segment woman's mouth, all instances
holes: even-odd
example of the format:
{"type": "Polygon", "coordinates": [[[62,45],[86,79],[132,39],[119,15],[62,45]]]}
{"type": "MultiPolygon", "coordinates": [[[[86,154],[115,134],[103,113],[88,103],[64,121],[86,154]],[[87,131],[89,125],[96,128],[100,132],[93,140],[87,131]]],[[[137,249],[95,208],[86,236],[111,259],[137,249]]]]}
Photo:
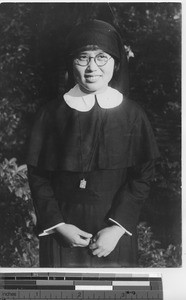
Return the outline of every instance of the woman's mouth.
{"type": "Polygon", "coordinates": [[[97,81],[101,76],[99,75],[86,75],[85,78],[87,82],[93,83],[97,81]]]}

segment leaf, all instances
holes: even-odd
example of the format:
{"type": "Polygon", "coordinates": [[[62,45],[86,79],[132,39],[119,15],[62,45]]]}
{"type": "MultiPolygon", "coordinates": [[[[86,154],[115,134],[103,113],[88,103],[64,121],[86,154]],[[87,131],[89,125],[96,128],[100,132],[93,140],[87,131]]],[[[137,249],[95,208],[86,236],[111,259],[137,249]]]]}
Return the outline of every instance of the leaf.
{"type": "Polygon", "coordinates": [[[10,159],[8,163],[11,165],[14,165],[16,163],[17,159],[15,158],[11,158],[13,159],[10,159]]]}
{"type": "Polygon", "coordinates": [[[27,167],[25,163],[24,165],[22,165],[17,168],[17,172],[23,171],[27,171],[27,167]]]}

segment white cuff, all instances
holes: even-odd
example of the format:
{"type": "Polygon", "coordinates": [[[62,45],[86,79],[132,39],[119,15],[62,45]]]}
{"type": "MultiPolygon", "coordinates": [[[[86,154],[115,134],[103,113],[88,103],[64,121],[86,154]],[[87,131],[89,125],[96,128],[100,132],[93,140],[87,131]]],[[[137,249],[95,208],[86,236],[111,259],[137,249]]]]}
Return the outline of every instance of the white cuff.
{"type": "Polygon", "coordinates": [[[49,235],[55,232],[54,231],[53,229],[54,229],[59,226],[65,224],[63,221],[62,223],[58,223],[58,224],[54,226],[44,230],[41,234],[38,235],[40,236],[44,236],[49,235]]]}
{"type": "Polygon", "coordinates": [[[131,236],[132,236],[132,233],[128,231],[121,225],[116,221],[111,218],[109,218],[110,221],[116,224],[125,231],[123,232],[126,233],[131,236]]]}

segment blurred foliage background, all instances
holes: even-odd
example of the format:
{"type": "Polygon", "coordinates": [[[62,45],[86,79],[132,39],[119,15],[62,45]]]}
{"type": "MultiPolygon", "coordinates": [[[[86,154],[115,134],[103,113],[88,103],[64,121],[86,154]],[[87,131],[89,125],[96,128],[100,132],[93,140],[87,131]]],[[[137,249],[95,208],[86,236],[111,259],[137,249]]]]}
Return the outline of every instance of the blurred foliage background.
{"type": "Polygon", "coordinates": [[[161,153],[161,158],[153,184],[151,193],[143,208],[138,226],[139,242],[139,263],[141,267],[179,267],[181,263],[181,169],[180,161],[181,145],[180,141],[181,97],[181,3],[157,3],[153,2],[139,3],[111,3],[4,3],[0,4],[0,133],[0,267],[38,267],[38,240],[34,232],[35,218],[27,178],[27,170],[25,164],[25,159],[28,136],[32,125],[35,113],[41,105],[55,98],[64,88],[64,63],[63,58],[64,40],[71,27],[82,20],[95,18],[107,21],[116,26],[123,38],[124,45],[130,47],[132,56],[129,61],[130,81],[130,97],[142,105],[146,111],[153,127],[161,153]]]}

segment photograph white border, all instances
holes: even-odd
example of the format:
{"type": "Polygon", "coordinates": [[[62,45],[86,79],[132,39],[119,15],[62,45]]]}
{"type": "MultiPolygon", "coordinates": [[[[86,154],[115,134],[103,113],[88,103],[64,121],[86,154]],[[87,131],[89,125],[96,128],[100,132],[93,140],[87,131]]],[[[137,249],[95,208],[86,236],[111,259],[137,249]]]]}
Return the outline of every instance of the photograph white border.
{"type": "MultiPolygon", "coordinates": [[[[185,183],[186,179],[185,168],[186,162],[184,158],[185,155],[182,155],[182,188],[183,186],[182,195],[182,241],[183,245],[182,252],[182,267],[178,268],[109,268],[111,269],[103,268],[74,268],[76,269],[70,268],[0,268],[0,273],[22,273],[27,272],[36,273],[47,272],[45,273],[55,272],[84,273],[116,273],[149,274],[154,273],[162,275],[163,283],[163,290],[164,300],[185,300],[186,298],[185,280],[186,276],[186,213],[185,192],[185,183]]],[[[186,95],[185,68],[185,56],[186,50],[185,46],[186,42],[186,3],[183,1],[136,1],[116,1],[122,3],[139,2],[143,3],[144,2],[167,2],[182,3],[182,100],[183,98],[182,105],[182,154],[186,153],[186,145],[185,141],[186,135],[186,115],[185,117],[186,108],[184,102],[184,96],[186,95]]],[[[74,1],[40,1],[34,0],[26,3],[33,2],[41,2],[45,3],[50,2],[76,2],[74,1]]],[[[1,1],[0,3],[11,3],[11,1],[1,1]]],[[[26,1],[12,1],[14,3],[24,2],[26,1]]],[[[76,1],[79,2],[91,2],[93,1],[76,1]]],[[[108,1],[95,1],[94,2],[108,2],[108,1]]],[[[115,1],[109,1],[110,3],[115,1]]]]}

